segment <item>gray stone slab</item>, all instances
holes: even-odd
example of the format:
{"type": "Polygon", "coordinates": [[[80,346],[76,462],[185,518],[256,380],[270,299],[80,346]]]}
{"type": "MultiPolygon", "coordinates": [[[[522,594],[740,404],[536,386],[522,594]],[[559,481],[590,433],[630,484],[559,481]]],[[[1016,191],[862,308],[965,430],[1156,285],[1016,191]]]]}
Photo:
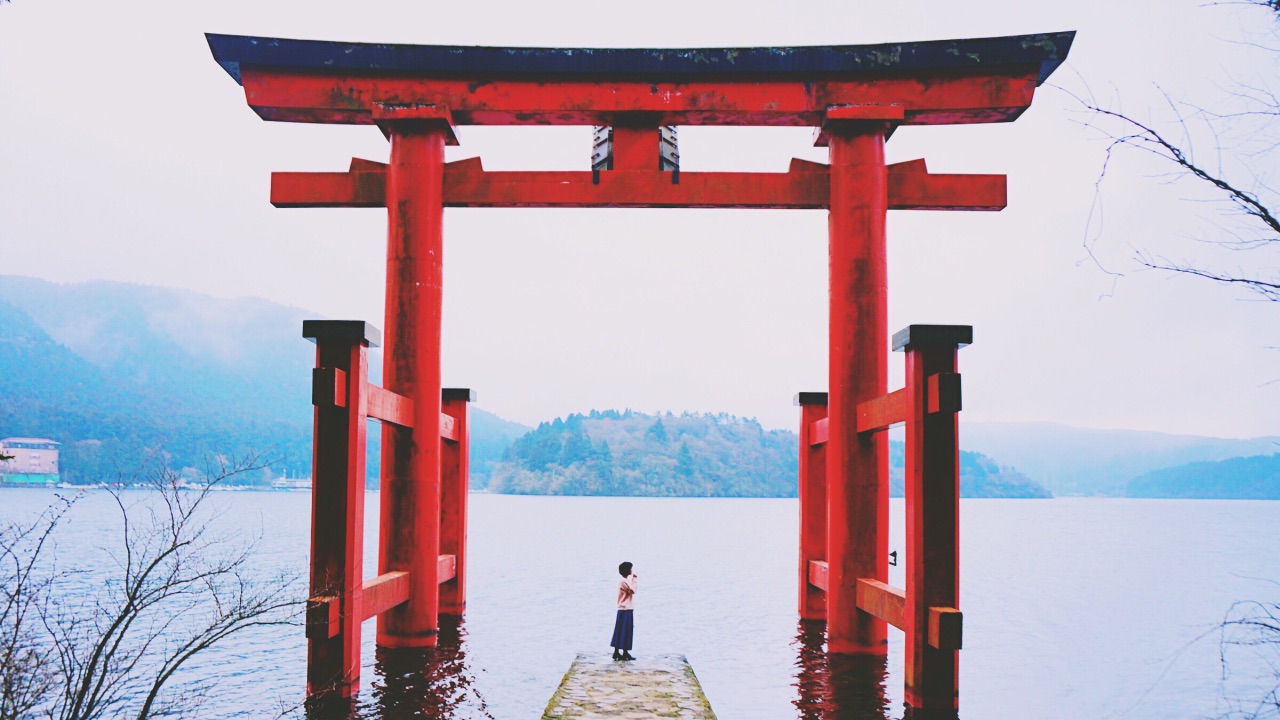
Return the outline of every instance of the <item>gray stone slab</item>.
{"type": "Polygon", "coordinates": [[[614,661],[605,653],[579,653],[550,700],[542,716],[543,720],[641,720],[647,718],[671,718],[681,720],[715,720],[715,716],[687,659],[680,655],[647,655],[636,661],[614,661]]]}

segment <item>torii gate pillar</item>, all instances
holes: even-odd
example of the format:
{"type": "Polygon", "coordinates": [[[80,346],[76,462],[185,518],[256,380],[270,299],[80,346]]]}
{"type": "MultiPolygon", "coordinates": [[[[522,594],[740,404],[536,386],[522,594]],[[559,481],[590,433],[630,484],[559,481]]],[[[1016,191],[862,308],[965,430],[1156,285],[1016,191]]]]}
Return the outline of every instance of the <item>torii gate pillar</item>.
{"type": "Polygon", "coordinates": [[[442,407],[440,356],[442,285],[444,147],[451,134],[447,118],[428,108],[403,109],[381,108],[382,126],[391,139],[391,153],[387,173],[388,229],[384,367],[384,387],[412,400],[414,427],[424,429],[416,434],[390,424],[383,424],[381,514],[378,572],[409,571],[410,585],[408,600],[379,617],[376,640],[383,647],[434,647],[437,641],[439,600],[438,557],[440,553],[441,433],[427,430],[439,426],[442,407]]]}
{"type": "Polygon", "coordinates": [[[830,563],[827,597],[828,647],[831,652],[851,654],[884,654],[888,651],[886,622],[858,609],[856,602],[857,582],[861,577],[887,581],[888,543],[888,441],[886,433],[858,434],[857,426],[858,403],[883,395],[887,389],[887,296],[886,219],[888,207],[888,184],[884,150],[887,125],[881,120],[834,120],[834,109],[823,132],[830,145],[829,277],[829,439],[826,462],[828,503],[827,557],[830,563]]]}

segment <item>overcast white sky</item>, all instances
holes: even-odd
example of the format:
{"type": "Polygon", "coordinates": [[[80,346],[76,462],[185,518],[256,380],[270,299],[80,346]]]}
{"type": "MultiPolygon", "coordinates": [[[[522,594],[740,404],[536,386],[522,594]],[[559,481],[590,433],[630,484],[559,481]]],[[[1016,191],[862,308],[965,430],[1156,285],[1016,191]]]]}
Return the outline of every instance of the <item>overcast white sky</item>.
{"type": "MultiPolygon", "coordinates": [[[[265,123],[246,107],[241,89],[211,60],[203,31],[317,39],[437,44],[667,47],[870,43],[1078,30],[1068,62],[1049,82],[1092,91],[1142,117],[1161,109],[1156,84],[1177,96],[1209,104],[1238,81],[1275,78],[1275,56],[1239,43],[1249,23],[1265,28],[1267,13],[1188,0],[1037,2],[694,0],[642,5],[574,0],[436,2],[224,1],[214,2],[18,0],[0,7],[0,272],[63,281],[102,279],[172,286],[222,296],[258,296],[332,317],[383,321],[384,210],[276,210],[267,203],[271,170],[344,170],[351,156],[386,160],[388,145],[374,128],[265,123]]],[[[890,330],[912,323],[972,323],[976,343],[961,353],[966,420],[1036,420],[1238,437],[1280,433],[1280,308],[1211,283],[1136,269],[1135,247],[1179,258],[1210,258],[1216,250],[1195,240],[1221,236],[1233,226],[1190,185],[1164,182],[1156,165],[1122,156],[1102,187],[1104,218],[1094,249],[1117,278],[1102,272],[1083,247],[1104,145],[1080,124],[1085,118],[1065,93],[1046,86],[1016,123],[952,128],[902,128],[888,144],[891,162],[925,156],[934,172],[1008,173],[1009,209],[999,213],[892,212],[889,226],[890,330]]],[[[818,211],[609,210],[450,210],[446,215],[444,378],[446,385],[477,388],[483,408],[526,424],[596,407],[726,412],[759,418],[768,428],[795,425],[794,392],[826,389],[826,217],[818,211]]],[[[746,169],[782,171],[790,157],[825,159],[806,129],[683,128],[680,147],[684,170],[746,169]]],[[[489,169],[586,169],[589,129],[463,128],[449,159],[480,155],[489,169]]],[[[1237,252],[1226,262],[1248,270],[1275,259],[1237,252]]],[[[901,383],[901,356],[893,357],[891,387],[901,383]]]]}

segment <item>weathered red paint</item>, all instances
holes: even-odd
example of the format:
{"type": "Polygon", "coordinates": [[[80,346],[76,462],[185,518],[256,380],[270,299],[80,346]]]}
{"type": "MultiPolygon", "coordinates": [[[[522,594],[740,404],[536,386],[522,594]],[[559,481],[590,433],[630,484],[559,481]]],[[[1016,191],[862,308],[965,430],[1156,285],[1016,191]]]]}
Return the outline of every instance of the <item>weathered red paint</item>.
{"type": "Polygon", "coordinates": [[[456,576],[457,562],[456,556],[449,554],[443,554],[438,556],[437,561],[437,582],[441,584],[445,583],[451,580],[456,576]]]}
{"type": "Polygon", "coordinates": [[[814,431],[816,424],[827,417],[826,397],[805,398],[803,395],[800,399],[801,415],[799,445],[799,479],[798,492],[800,517],[799,560],[799,614],[802,619],[817,620],[826,618],[825,571],[821,588],[811,584],[812,562],[825,560],[827,551],[826,444],[814,444],[814,431]]]}
{"type": "Polygon", "coordinates": [[[365,581],[363,585],[363,598],[361,619],[366,620],[376,617],[389,609],[407,601],[410,587],[408,573],[401,571],[393,571],[365,581]]]}
{"type": "MultiPolygon", "coordinates": [[[[567,171],[485,171],[479,158],[470,158],[445,165],[443,199],[445,207],[661,207],[774,209],[826,209],[830,200],[829,172],[826,164],[796,161],[787,173],[682,172],[675,183],[671,173],[649,168],[631,170],[615,168],[598,173],[567,171]]],[[[1006,177],[999,175],[928,174],[922,160],[888,166],[889,209],[990,211],[1004,209],[1007,200],[1006,177]]],[[[385,207],[385,171],[362,164],[361,169],[342,173],[273,172],[271,200],[276,207],[385,207]]]]}
{"type": "Polygon", "coordinates": [[[241,67],[241,79],[248,104],[265,120],[351,124],[375,124],[374,109],[376,103],[405,106],[424,105],[448,108],[458,125],[615,125],[619,115],[643,115],[651,125],[695,125],[821,126],[831,105],[901,105],[904,124],[913,125],[1001,122],[1015,119],[1033,100],[1039,69],[967,73],[943,72],[925,75],[855,79],[769,80],[760,78],[690,82],[651,82],[619,80],[539,81],[378,75],[301,73],[241,67]]]}
{"type": "Polygon", "coordinates": [[[343,404],[315,405],[314,422],[311,560],[308,621],[324,623],[308,634],[308,696],[350,698],[358,684],[360,666],[361,614],[367,394],[363,379],[367,373],[367,341],[317,338],[317,368],[331,368],[356,382],[345,382],[343,404]],[[325,528],[326,532],[316,532],[314,528],[325,528]]]}
{"type": "MultiPolygon", "coordinates": [[[[808,563],[807,582],[817,589],[825,592],[828,588],[829,572],[829,567],[826,561],[813,560],[808,563]]],[[[825,613],[820,616],[806,619],[810,619],[825,620],[825,613]]]]}
{"type": "Polygon", "coordinates": [[[859,609],[899,629],[906,629],[906,598],[905,591],[883,582],[869,579],[860,579],[857,584],[857,602],[859,609]]]}
{"type": "Polygon", "coordinates": [[[380,616],[377,631],[379,645],[387,647],[435,647],[437,640],[441,438],[438,430],[441,414],[440,346],[441,332],[443,206],[441,200],[444,146],[448,132],[437,122],[413,120],[390,125],[391,159],[387,172],[388,237],[384,372],[385,387],[412,400],[413,427],[428,431],[416,432],[389,424],[383,424],[381,512],[379,572],[408,571],[410,586],[408,601],[380,616]]]}
{"type": "Polygon", "coordinates": [[[858,415],[857,432],[863,433],[886,429],[892,425],[904,422],[906,418],[906,403],[907,397],[904,388],[885,395],[867,400],[858,405],[858,415]]]}
{"type": "Polygon", "coordinates": [[[467,511],[469,468],[469,403],[475,396],[468,390],[447,389],[443,395],[443,413],[453,420],[457,441],[445,443],[442,450],[440,537],[441,541],[440,552],[454,556],[454,569],[452,578],[440,585],[440,614],[459,616],[464,615],[466,604],[467,531],[467,511]]]}
{"type": "MultiPolygon", "coordinates": [[[[906,346],[906,383],[907,401],[905,489],[906,507],[906,596],[905,699],[917,717],[954,717],[958,704],[958,646],[940,648],[930,644],[930,635],[938,636],[938,629],[931,628],[930,619],[933,608],[959,608],[959,489],[958,402],[930,413],[929,386],[938,387],[939,374],[957,378],[957,345],[914,341],[906,346]]],[[[953,622],[958,640],[960,619],[957,610],[953,622]]]]}
{"type": "Polygon", "coordinates": [[[887,650],[885,623],[857,608],[856,587],[859,578],[887,581],[888,527],[888,447],[886,434],[858,434],[858,403],[886,394],[887,376],[886,216],[888,203],[887,172],[884,157],[885,125],[878,123],[835,123],[830,125],[831,193],[829,220],[830,288],[829,331],[829,438],[827,453],[828,540],[826,557],[831,570],[827,597],[827,645],[830,652],[848,654],[884,654],[887,650]]]}

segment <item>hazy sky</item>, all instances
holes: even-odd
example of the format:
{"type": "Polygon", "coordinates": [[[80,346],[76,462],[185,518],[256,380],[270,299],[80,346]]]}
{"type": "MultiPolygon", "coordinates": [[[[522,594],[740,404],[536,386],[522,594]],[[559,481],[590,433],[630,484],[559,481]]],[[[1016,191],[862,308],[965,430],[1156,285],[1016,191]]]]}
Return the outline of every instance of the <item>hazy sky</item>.
{"type": "MultiPolygon", "coordinates": [[[[171,286],[222,296],[258,296],[332,317],[383,321],[385,210],[276,210],[267,203],[271,170],[344,170],[352,155],[385,161],[389,148],[376,128],[265,123],[248,109],[240,88],[211,60],[203,31],[317,39],[437,44],[669,47],[870,43],[1078,30],[1069,60],[1049,81],[1078,93],[1087,89],[1141,117],[1161,114],[1158,86],[1179,97],[1211,104],[1238,83],[1274,78],[1277,56],[1238,42],[1270,20],[1264,11],[1185,0],[1040,2],[690,0],[648,5],[570,0],[449,2],[208,2],[16,0],[0,6],[0,272],[67,281],[102,279],[171,286]]],[[[888,144],[890,162],[925,157],[934,172],[1008,173],[1010,207],[1001,213],[891,212],[889,230],[890,330],[915,322],[975,325],[975,344],[961,353],[966,420],[1031,420],[1241,437],[1280,433],[1280,307],[1214,284],[1138,270],[1134,249],[1208,261],[1223,254],[1198,239],[1220,237],[1238,225],[1192,185],[1162,178],[1163,167],[1131,154],[1118,157],[1101,189],[1101,225],[1094,191],[1105,147],[1068,94],[1045,85],[1028,113],[1011,125],[902,128],[888,144]],[[1103,266],[1124,276],[1108,275],[1085,251],[1089,237],[1103,266]]],[[[446,213],[444,378],[446,385],[474,387],[487,410],[528,423],[594,407],[718,411],[757,417],[768,427],[795,426],[794,392],[826,389],[826,212],[814,211],[619,210],[451,210],[446,213]]],[[[585,169],[589,162],[589,128],[464,128],[448,159],[480,155],[489,169],[585,169]]],[[[791,156],[822,160],[808,129],[681,129],[682,169],[784,170],[791,156]]],[[[1227,266],[1254,269],[1275,259],[1235,252],[1227,266]]],[[[893,356],[891,388],[901,383],[901,356],[893,356]]]]}

